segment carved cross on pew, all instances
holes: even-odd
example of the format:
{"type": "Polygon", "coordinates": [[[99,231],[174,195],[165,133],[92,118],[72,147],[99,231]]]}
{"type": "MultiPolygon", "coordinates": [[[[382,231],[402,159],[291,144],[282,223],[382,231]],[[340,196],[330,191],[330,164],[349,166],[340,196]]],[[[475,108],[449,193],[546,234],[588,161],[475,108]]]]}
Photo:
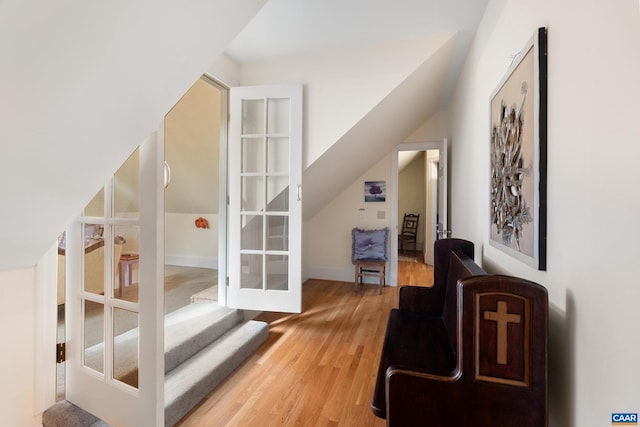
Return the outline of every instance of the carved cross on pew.
{"type": "Polygon", "coordinates": [[[497,363],[505,365],[507,364],[507,329],[508,323],[521,323],[521,316],[517,314],[509,314],[507,310],[507,301],[497,301],[497,311],[493,312],[487,311],[484,312],[484,320],[497,321],[497,363]]]}

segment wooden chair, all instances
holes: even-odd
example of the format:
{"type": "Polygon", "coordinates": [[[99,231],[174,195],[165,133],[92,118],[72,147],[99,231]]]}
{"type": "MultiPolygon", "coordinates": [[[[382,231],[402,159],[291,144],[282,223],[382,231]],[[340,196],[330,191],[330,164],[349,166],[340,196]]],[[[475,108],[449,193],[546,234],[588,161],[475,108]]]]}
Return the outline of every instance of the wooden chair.
{"type": "Polygon", "coordinates": [[[366,277],[372,277],[377,278],[379,287],[379,293],[382,294],[383,287],[385,286],[386,265],[386,261],[380,260],[357,260],[355,263],[355,284],[356,290],[360,289],[363,283],[363,279],[366,277]]]}
{"type": "Polygon", "coordinates": [[[417,248],[417,235],[419,220],[419,214],[404,214],[403,222],[401,232],[398,237],[399,249],[400,253],[404,253],[406,249],[405,248],[406,245],[413,245],[413,251],[415,255],[417,248]]]}
{"type": "Polygon", "coordinates": [[[388,228],[376,230],[366,230],[355,228],[352,231],[352,262],[355,267],[355,286],[356,290],[360,289],[365,277],[374,277],[378,279],[379,293],[382,294],[385,284],[387,252],[388,228]]]}

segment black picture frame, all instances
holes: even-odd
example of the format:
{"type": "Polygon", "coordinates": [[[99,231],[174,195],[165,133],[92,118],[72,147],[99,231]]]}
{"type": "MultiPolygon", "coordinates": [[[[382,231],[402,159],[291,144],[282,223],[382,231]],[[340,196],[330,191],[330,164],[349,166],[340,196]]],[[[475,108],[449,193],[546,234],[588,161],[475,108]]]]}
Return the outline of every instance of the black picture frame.
{"type": "Polygon", "coordinates": [[[489,244],[540,270],[546,270],[547,266],[547,79],[548,72],[547,53],[547,28],[540,28],[516,57],[505,75],[491,95],[490,102],[490,218],[489,244]]]}
{"type": "Polygon", "coordinates": [[[386,202],[386,181],[364,181],[364,202],[386,202]]]}

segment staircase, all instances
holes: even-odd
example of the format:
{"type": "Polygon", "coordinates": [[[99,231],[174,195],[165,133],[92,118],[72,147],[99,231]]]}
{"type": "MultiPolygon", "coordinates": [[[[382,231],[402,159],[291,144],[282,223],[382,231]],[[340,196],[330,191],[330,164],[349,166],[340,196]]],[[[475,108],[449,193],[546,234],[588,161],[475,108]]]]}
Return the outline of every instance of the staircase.
{"type": "MultiPolygon", "coordinates": [[[[217,305],[217,303],[197,301],[168,314],[165,319],[165,426],[173,426],[230,374],[268,338],[267,323],[250,320],[245,322],[242,312],[217,305]]],[[[43,427],[95,427],[108,425],[92,415],[66,401],[57,403],[43,413],[43,427]]],[[[137,344],[137,331],[122,334],[118,345],[128,353],[130,358],[134,358],[137,344]]],[[[86,352],[100,354],[100,344],[86,352]]],[[[129,377],[130,372],[123,371],[118,376],[129,377]]],[[[120,357],[126,357],[120,349],[120,357]]]]}
{"type": "Polygon", "coordinates": [[[169,314],[166,319],[165,336],[165,426],[173,426],[211,391],[230,374],[268,338],[268,327],[266,323],[251,320],[244,321],[242,312],[218,306],[217,303],[203,302],[196,302],[169,314]],[[184,315],[189,316],[188,320],[181,320],[184,315]]]}

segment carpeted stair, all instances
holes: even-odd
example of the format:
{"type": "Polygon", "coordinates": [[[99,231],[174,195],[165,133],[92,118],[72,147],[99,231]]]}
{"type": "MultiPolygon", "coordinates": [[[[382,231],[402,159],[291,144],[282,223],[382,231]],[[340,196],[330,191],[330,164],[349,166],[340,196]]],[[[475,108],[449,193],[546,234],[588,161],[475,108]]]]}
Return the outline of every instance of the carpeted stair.
{"type": "Polygon", "coordinates": [[[204,398],[208,393],[231,373],[268,338],[268,327],[265,322],[245,321],[241,312],[217,306],[217,303],[197,302],[175,312],[177,317],[195,311],[197,315],[185,321],[178,322],[174,325],[167,325],[165,335],[165,426],[172,426],[176,423],[204,398]],[[213,305],[218,309],[207,309],[213,305]],[[213,318],[218,319],[211,324],[213,318]]]}
{"type": "MultiPolygon", "coordinates": [[[[254,321],[243,321],[243,314],[239,311],[226,308],[211,302],[195,302],[179,309],[165,316],[165,426],[173,426],[234,370],[268,338],[268,327],[266,323],[254,321]]],[[[44,411],[43,418],[43,427],[91,427],[104,426],[101,421],[65,400],[44,411]]],[[[133,330],[120,335],[116,345],[121,346],[120,357],[134,360],[137,342],[137,331],[133,330]]],[[[87,350],[87,364],[92,356],[101,359],[102,343],[87,350]]],[[[118,377],[124,378],[136,374],[134,362],[131,368],[119,370],[118,377]]]]}
{"type": "Polygon", "coordinates": [[[108,424],[89,413],[65,400],[57,403],[43,412],[42,423],[44,427],[110,427],[108,424]]]}

